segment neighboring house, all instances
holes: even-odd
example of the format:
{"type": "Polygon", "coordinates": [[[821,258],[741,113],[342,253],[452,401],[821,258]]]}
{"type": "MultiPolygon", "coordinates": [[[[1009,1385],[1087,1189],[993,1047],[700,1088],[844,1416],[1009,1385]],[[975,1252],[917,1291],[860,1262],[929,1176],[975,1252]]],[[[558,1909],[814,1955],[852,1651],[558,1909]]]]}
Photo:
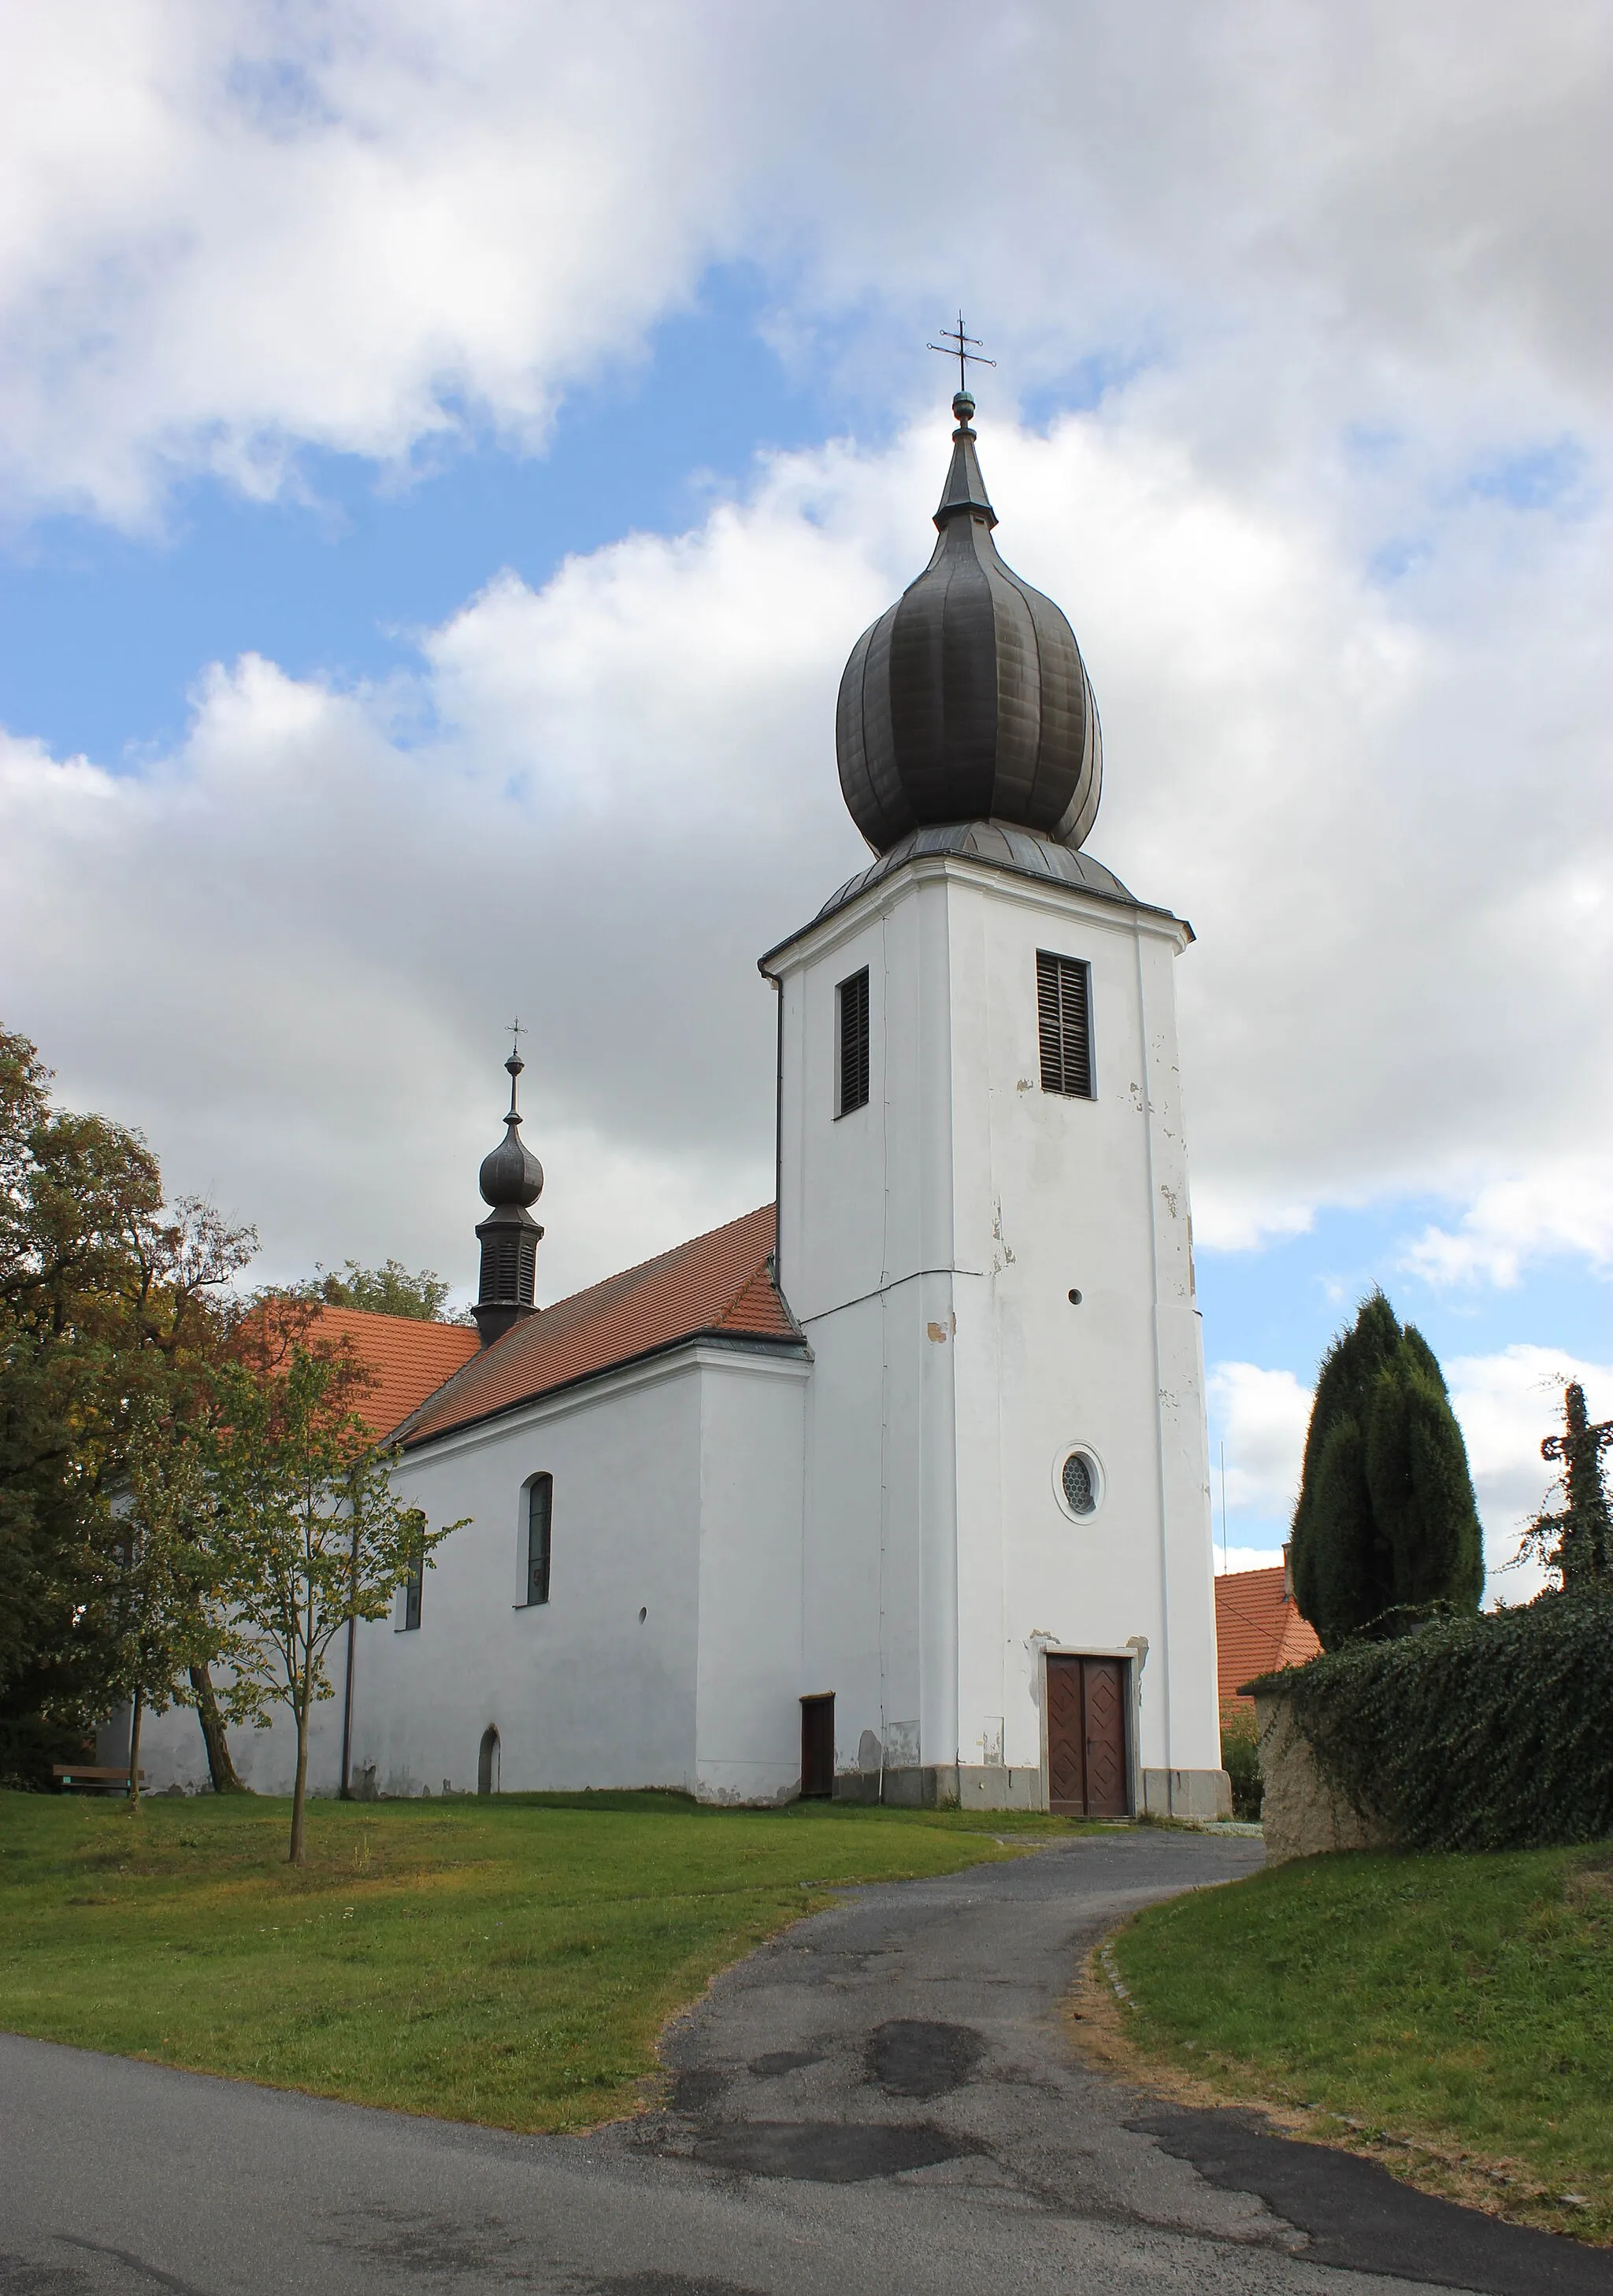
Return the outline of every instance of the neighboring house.
{"type": "Polygon", "coordinates": [[[1296,1609],[1285,1552],[1285,1562],[1279,1566],[1218,1576],[1214,1583],[1220,1702],[1223,1714],[1241,1710],[1254,1717],[1255,1701],[1240,1694],[1239,1685],[1281,1668],[1304,1664],[1321,1652],[1321,1645],[1312,1626],[1296,1609]]]}
{"type": "MultiPolygon", "coordinates": [[[[1102,752],[1091,690],[1068,621],[1000,559],[964,394],[929,566],[854,647],[841,685],[836,738],[842,793],[875,858],[759,961],[778,1004],[778,1201],[566,1300],[538,1306],[539,1162],[521,1143],[514,1054],[505,1137],[482,1163],[478,1349],[399,1422],[397,1488],[436,1524],[467,1518],[386,1622],[357,1629],[351,1676],[316,1716],[310,1775],[320,1792],[671,1787],[714,1800],[781,1801],[800,1793],[1105,1813],[1223,1811],[1203,1385],[1174,1013],[1173,964],[1193,935],[1081,849],[1099,807],[1102,752]]],[[[245,1749],[256,1785],[290,1779],[289,1730],[245,1749]]],[[[185,1716],[150,1726],[149,1769],[190,1729],[185,1716]]]]}

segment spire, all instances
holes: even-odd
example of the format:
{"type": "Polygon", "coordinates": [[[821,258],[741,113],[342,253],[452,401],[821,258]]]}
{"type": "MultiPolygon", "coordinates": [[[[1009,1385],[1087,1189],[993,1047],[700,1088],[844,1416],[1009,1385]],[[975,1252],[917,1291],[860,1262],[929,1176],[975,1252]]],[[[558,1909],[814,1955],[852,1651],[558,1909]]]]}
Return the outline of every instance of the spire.
{"type": "Polygon", "coordinates": [[[545,1179],[540,1163],[519,1139],[522,1119],[517,1104],[517,1082],[525,1067],[517,1049],[521,1023],[514,1023],[515,1043],[504,1065],[511,1079],[505,1138],[481,1163],[479,1190],[491,1210],[475,1229],[481,1252],[478,1300],[473,1312],[483,1345],[490,1344],[515,1324],[537,1311],[534,1300],[536,1250],[544,1232],[527,1210],[541,1193],[545,1179]]]}
{"type": "Polygon", "coordinates": [[[976,435],[970,426],[975,411],[975,399],[962,390],[952,399],[952,411],[959,426],[952,432],[953,453],[945,487],[934,521],[940,530],[956,515],[982,512],[989,528],[998,523],[985,488],[976,453],[976,435]]]}

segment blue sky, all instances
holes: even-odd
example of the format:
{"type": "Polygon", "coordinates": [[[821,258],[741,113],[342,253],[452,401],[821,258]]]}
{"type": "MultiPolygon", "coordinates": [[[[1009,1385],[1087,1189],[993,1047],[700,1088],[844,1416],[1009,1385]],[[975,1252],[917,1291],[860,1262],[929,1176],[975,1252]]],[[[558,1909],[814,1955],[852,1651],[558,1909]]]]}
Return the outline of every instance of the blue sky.
{"type": "Polygon", "coordinates": [[[222,4],[205,28],[135,4],[103,53],[43,9],[19,53],[0,163],[14,234],[0,247],[0,655],[7,1021],[37,1036],[68,1095],[144,1124],[177,1185],[209,1187],[260,1227],[266,1274],[391,1253],[461,1280],[507,1012],[533,1021],[532,1126],[550,1171],[549,1296],[754,1202],[769,1184],[770,1021],[751,962],[859,861],[833,781],[833,686],[856,631],[920,564],[945,451],[947,369],[924,348],[962,300],[1000,365],[979,377],[983,449],[1008,559],[1071,612],[1104,710],[1109,781],[1092,848],[1199,930],[1182,974],[1182,1023],[1208,1358],[1214,1456],[1228,1446],[1231,1548],[1274,1548],[1318,1355],[1374,1283],[1455,1363],[1495,1551],[1534,1495],[1551,1375],[1613,1364],[1606,982],[1613,946],[1613,775],[1607,773],[1608,381],[1594,232],[1609,34],[1573,8],[1374,26],[1344,52],[1329,10],[1171,9],[1172,34],[1034,0],[987,27],[959,7],[830,8],[815,25],[705,0],[667,24],[475,0],[458,20],[348,1],[320,17],[222,4]],[[966,30],[992,155],[960,191],[932,132],[966,30]],[[618,1015],[644,1000],[647,1070],[623,1063],[618,1015]],[[67,90],[106,123],[86,149],[67,90]]]}

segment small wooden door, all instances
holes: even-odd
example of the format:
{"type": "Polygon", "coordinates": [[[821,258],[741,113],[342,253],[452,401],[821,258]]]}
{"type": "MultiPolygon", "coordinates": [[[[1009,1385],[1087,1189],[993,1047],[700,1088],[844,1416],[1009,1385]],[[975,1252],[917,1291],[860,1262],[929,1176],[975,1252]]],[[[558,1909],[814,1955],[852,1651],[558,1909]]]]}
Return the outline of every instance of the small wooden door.
{"type": "Polygon", "coordinates": [[[802,1697],[802,1747],[801,1789],[802,1798],[832,1798],[834,1782],[834,1694],[802,1697]]]}
{"type": "Polygon", "coordinates": [[[1124,1660],[1049,1654],[1047,1660],[1048,1740],[1049,1808],[1056,1813],[1124,1817],[1129,1809],[1124,1660]]]}

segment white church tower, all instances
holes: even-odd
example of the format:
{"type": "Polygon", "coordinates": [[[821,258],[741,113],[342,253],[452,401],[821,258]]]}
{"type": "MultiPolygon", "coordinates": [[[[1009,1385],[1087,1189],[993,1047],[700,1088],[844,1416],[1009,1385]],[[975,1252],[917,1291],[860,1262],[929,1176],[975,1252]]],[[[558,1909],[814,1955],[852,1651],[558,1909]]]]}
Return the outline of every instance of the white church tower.
{"type": "Polygon", "coordinates": [[[979,1807],[1227,1815],[1230,1801],[1220,1762],[1206,1444],[1172,970],[1193,935],[1171,912],[1140,901],[1081,848],[1099,808],[1102,748],[1090,683],[1065,615],[1003,564],[975,450],[973,399],[962,391],[931,564],[854,648],[841,686],[836,741],[844,795],[876,860],[761,964],[779,992],[778,1283],[810,1343],[802,1588],[803,1789],[979,1807]]]}

